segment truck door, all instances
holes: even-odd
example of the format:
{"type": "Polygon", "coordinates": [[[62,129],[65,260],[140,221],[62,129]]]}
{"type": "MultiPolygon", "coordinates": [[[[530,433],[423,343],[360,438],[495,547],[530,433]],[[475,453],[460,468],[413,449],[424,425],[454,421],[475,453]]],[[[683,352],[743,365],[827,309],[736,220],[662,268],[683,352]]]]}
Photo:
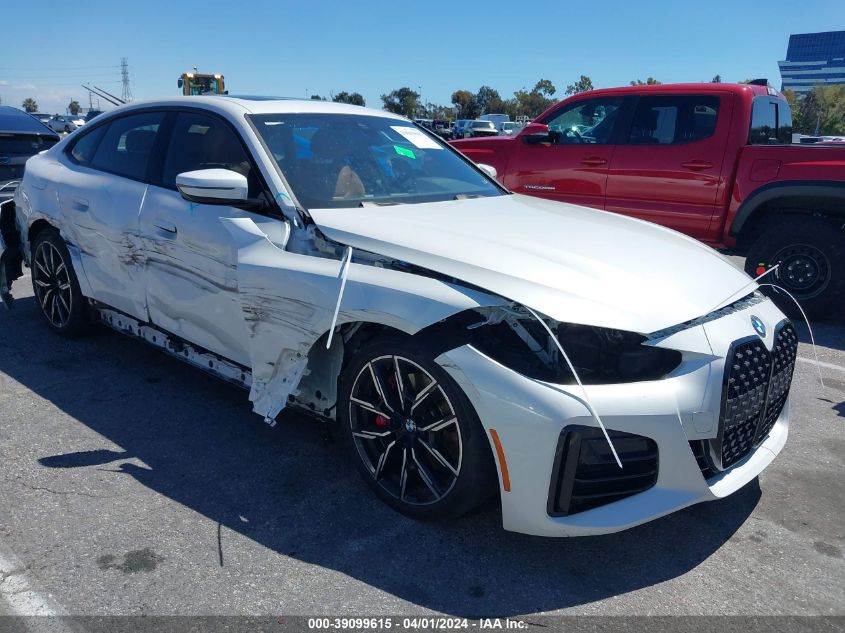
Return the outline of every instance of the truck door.
{"type": "Polygon", "coordinates": [[[620,97],[603,97],[570,101],[537,122],[549,125],[549,142],[533,142],[527,133],[516,139],[512,166],[502,184],[516,192],[603,209],[605,202],[605,192],[608,169],[617,143],[616,130],[624,100],[620,97]]]}
{"type": "Polygon", "coordinates": [[[725,193],[723,163],[730,123],[732,102],[730,96],[713,94],[693,95],[678,95],[641,96],[636,105],[625,144],[616,147],[609,170],[605,208],[667,226],[699,239],[707,239],[709,225],[725,193]]]}

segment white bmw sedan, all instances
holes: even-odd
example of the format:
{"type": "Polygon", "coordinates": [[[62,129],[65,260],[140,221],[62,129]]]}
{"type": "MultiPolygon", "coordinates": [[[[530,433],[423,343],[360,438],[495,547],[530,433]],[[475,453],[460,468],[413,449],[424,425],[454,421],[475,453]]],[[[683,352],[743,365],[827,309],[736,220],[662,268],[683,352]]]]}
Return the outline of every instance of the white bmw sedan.
{"type": "Polygon", "coordinates": [[[788,430],[788,396],[798,343],[794,327],[745,274],[702,244],[662,227],[604,212],[512,194],[435,135],[398,116],[354,106],[312,101],[219,97],[189,97],[122,107],[101,116],[29,162],[14,200],[0,207],[0,294],[10,303],[10,284],[29,266],[36,300],[47,326],[61,335],[78,335],[97,321],[248,390],[255,412],[272,425],[283,408],[303,410],[338,425],[365,482],[389,505],[407,515],[425,520],[460,515],[498,492],[505,529],[546,536],[587,535],[622,530],[699,502],[727,496],[757,476],[783,448],[788,430]]]}

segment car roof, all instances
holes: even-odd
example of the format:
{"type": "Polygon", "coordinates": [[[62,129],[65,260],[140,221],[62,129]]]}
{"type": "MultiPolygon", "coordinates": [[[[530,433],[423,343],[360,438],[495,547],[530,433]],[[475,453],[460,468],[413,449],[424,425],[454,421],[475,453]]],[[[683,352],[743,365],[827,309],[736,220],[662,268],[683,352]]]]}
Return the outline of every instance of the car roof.
{"type": "Polygon", "coordinates": [[[110,118],[115,115],[137,109],[155,107],[191,107],[226,113],[232,116],[242,116],[246,114],[324,113],[331,114],[349,114],[365,116],[376,116],[406,121],[405,117],[385,111],[348,104],[308,99],[253,96],[204,96],[183,96],[160,100],[138,101],[114,109],[105,114],[110,118]]]}
{"type": "Polygon", "coordinates": [[[56,137],[56,133],[42,123],[36,118],[18,109],[11,106],[0,106],[0,132],[5,133],[18,133],[35,134],[56,137]]]}

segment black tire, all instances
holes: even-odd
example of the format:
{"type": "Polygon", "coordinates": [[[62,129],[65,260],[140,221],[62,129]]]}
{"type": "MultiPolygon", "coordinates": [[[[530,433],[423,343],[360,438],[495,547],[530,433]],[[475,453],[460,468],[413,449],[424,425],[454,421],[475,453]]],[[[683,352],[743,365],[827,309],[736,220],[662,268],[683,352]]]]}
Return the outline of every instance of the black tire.
{"type": "MultiPolygon", "coordinates": [[[[841,228],[841,224],[810,217],[797,217],[777,224],[763,233],[750,247],[746,260],[745,269],[748,274],[755,277],[765,270],[779,264],[778,270],[761,279],[761,283],[772,283],[783,287],[795,297],[809,317],[825,320],[842,318],[845,298],[845,233],[841,228]]],[[[800,312],[790,298],[770,287],[762,287],[763,292],[772,298],[783,311],[792,316],[800,317],[800,312]]]]}
{"type": "Polygon", "coordinates": [[[370,342],[357,352],[340,375],[338,414],[345,438],[356,466],[367,483],[384,502],[401,513],[418,520],[435,520],[453,518],[466,513],[485,501],[496,491],[497,475],[489,443],[472,405],[452,378],[411,340],[391,337],[370,342]],[[379,377],[380,386],[390,389],[385,399],[375,384],[374,375],[379,377]],[[412,400],[424,392],[428,393],[412,408],[412,400]],[[400,408],[400,384],[405,395],[400,408]],[[375,405],[373,410],[357,402],[375,405]],[[397,365],[400,381],[395,380],[397,365]],[[455,422],[445,422],[452,416],[455,422]]]}
{"type": "Polygon", "coordinates": [[[58,334],[68,337],[74,337],[83,333],[89,324],[88,308],[79,286],[78,280],[73,269],[70,255],[64,241],[56,229],[44,229],[38,233],[32,243],[32,259],[31,274],[34,293],[39,310],[50,328],[58,334]]]}

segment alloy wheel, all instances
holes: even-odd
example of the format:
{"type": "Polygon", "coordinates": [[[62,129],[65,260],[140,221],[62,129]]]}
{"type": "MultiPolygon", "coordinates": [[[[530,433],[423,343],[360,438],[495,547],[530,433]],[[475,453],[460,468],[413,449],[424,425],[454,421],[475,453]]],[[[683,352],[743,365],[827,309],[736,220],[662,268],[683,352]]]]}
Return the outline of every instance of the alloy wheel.
{"type": "Polygon", "coordinates": [[[370,360],[360,370],[352,386],[349,404],[349,420],[354,444],[361,459],[378,485],[401,502],[418,506],[433,504],[444,498],[454,487],[460,474],[463,456],[459,420],[453,405],[443,388],[432,375],[413,361],[399,355],[384,355],[370,360]]]}
{"type": "Polygon", "coordinates": [[[58,249],[51,243],[44,241],[38,245],[35,253],[32,272],[36,298],[44,315],[55,328],[62,329],[67,325],[71,317],[72,301],[71,283],[68,266],[58,249]]]}

